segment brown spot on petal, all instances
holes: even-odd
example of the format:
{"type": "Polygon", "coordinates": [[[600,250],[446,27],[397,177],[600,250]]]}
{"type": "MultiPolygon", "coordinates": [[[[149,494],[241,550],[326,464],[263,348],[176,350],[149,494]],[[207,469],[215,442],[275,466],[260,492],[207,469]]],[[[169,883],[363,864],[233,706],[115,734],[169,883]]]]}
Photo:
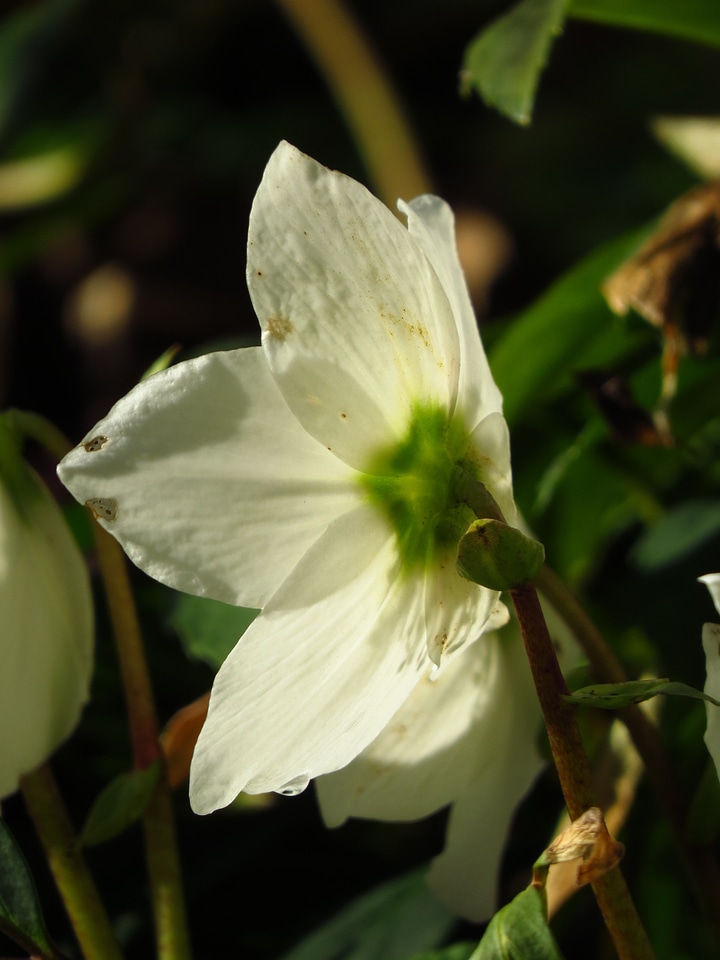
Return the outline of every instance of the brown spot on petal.
{"type": "Polygon", "coordinates": [[[86,452],[90,453],[100,451],[108,441],[107,437],[99,435],[84,443],[82,445],[86,452]]]}
{"type": "Polygon", "coordinates": [[[280,316],[274,316],[269,319],[267,323],[267,333],[271,338],[280,342],[285,342],[288,336],[294,329],[292,322],[287,318],[280,316]]]}
{"type": "Polygon", "coordinates": [[[118,514],[118,505],[116,500],[112,498],[92,498],[84,502],[85,506],[90,510],[96,519],[103,519],[109,522],[114,522],[118,514]]]}

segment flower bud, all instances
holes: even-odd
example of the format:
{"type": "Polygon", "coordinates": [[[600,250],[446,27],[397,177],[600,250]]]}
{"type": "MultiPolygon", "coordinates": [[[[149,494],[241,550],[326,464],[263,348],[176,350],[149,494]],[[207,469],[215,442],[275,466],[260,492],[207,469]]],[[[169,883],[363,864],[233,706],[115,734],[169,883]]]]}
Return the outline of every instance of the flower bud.
{"type": "Polygon", "coordinates": [[[58,506],[35,473],[23,462],[10,420],[0,416],[0,614],[2,618],[2,641],[0,645],[0,727],[6,732],[0,743],[0,799],[16,790],[21,777],[42,763],[65,740],[77,723],[87,697],[92,666],[93,628],[91,596],[86,567],[58,506]]]}
{"type": "Polygon", "coordinates": [[[517,528],[492,519],[482,519],[472,523],[458,544],[457,567],[460,576],[493,590],[512,589],[532,581],[537,576],[544,561],[544,548],[542,544],[526,536],[517,528]]]}

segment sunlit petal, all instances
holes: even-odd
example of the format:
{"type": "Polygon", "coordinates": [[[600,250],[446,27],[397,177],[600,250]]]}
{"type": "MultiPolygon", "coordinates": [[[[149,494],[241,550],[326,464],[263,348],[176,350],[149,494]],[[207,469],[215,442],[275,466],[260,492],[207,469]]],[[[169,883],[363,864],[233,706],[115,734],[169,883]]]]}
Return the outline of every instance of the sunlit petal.
{"type": "Polygon", "coordinates": [[[367,506],[337,520],[306,555],[231,653],[215,679],[207,721],[196,748],[191,775],[191,801],[196,812],[207,813],[230,802],[242,789],[250,793],[281,790],[288,784],[306,785],[309,779],[344,766],[373,740],[409,694],[428,665],[423,632],[422,594],[411,581],[398,577],[397,557],[385,526],[367,506]]]}
{"type": "Polygon", "coordinates": [[[452,410],[455,404],[459,363],[458,330],[445,292],[422,249],[387,208],[358,183],[315,162],[284,142],[270,159],[252,209],[248,247],[248,286],[263,332],[263,343],[271,369],[290,407],[309,432],[348,463],[361,469],[376,450],[403,435],[411,410],[420,400],[452,410]]]}
{"type": "Polygon", "coordinates": [[[62,463],[58,473],[79,502],[98,499],[116,504],[116,519],[99,521],[120,541],[131,559],[151,576],[180,590],[242,605],[261,607],[329,523],[359,502],[349,468],[310,437],[290,413],[269,372],[260,347],[212,354],[177,365],[140,383],[109,412],[62,463]]]}

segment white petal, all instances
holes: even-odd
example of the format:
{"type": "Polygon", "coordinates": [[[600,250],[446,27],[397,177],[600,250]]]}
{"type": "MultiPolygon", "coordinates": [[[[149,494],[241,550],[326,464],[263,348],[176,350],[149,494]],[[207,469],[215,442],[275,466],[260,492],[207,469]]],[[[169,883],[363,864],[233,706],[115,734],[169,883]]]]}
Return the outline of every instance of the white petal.
{"type": "Polygon", "coordinates": [[[720,573],[711,573],[698,578],[699,581],[705,584],[709,591],[718,614],[720,614],[720,573]]]}
{"type": "Polygon", "coordinates": [[[450,206],[439,198],[425,194],[407,203],[400,201],[397,206],[407,216],[409,233],[421,246],[438,276],[450,303],[458,326],[460,339],[460,370],[458,394],[458,405],[463,412],[470,429],[489,414],[502,411],[502,397],[493,379],[481,341],[464,274],[458,258],[455,237],[454,217],[450,206]]]}
{"type": "Polygon", "coordinates": [[[25,502],[23,518],[0,481],[0,607],[2,611],[2,651],[0,657],[0,729],[4,731],[0,744],[0,798],[16,790],[19,778],[46,760],[74,729],[87,698],[92,666],[93,638],[92,604],[86,567],[55,501],[38,481],[37,494],[25,502]]]}
{"type": "MultiPolygon", "coordinates": [[[[720,624],[706,623],[703,627],[702,639],[706,660],[707,677],[705,687],[705,693],[720,701],[720,624]]],[[[704,739],[708,750],[712,756],[719,778],[720,776],[720,708],[711,703],[706,703],[707,726],[704,739]]]]}
{"type": "Polygon", "coordinates": [[[413,407],[420,401],[453,410],[456,398],[459,358],[458,332],[446,293],[422,250],[391,212],[358,183],[319,164],[283,142],[269,160],[251,212],[248,248],[248,286],[263,332],[263,346],[276,379],[290,407],[309,432],[350,464],[361,469],[378,449],[403,436],[413,407]]]}
{"type": "Polygon", "coordinates": [[[337,826],[351,816],[385,820],[411,820],[426,816],[448,804],[461,794],[475,775],[478,744],[484,736],[492,740],[492,731],[477,729],[476,720],[484,717],[493,696],[502,657],[498,644],[502,640],[495,634],[487,634],[457,658],[433,680],[427,673],[384,730],[360,756],[345,768],[318,780],[316,785],[323,818],[328,826],[337,826]]]}
{"type": "Polygon", "coordinates": [[[543,765],[536,744],[540,721],[540,714],[521,640],[506,629],[498,636],[499,648],[505,661],[496,673],[496,683],[483,711],[475,720],[474,733],[477,743],[475,765],[476,777],[453,804],[447,830],[445,851],[433,861],[428,876],[428,883],[440,900],[460,915],[474,921],[486,920],[495,910],[498,872],[505,843],[516,807],[527,792],[543,765]]]}
{"type": "Polygon", "coordinates": [[[395,544],[382,519],[370,508],[364,506],[336,521],[301,561],[237,645],[220,670],[213,687],[208,717],[197,744],[191,770],[190,797],[195,812],[206,813],[230,803],[240,791],[255,793],[281,789],[289,784],[306,785],[308,780],[344,766],[372,741],[407,697],[428,665],[420,583],[399,575],[395,544]]]}
{"type": "Polygon", "coordinates": [[[507,423],[501,414],[493,413],[481,421],[475,428],[472,435],[473,446],[480,456],[481,479],[496,500],[507,522],[512,525],[517,525],[517,511],[512,494],[512,476],[510,462],[510,441],[507,423]]]}
{"type": "Polygon", "coordinates": [[[336,517],[355,506],[360,495],[352,481],[352,471],[305,432],[288,408],[274,382],[260,348],[215,353],[182,363],[136,385],[59,465],[60,478],[80,502],[99,499],[110,504],[116,519],[100,521],[121,543],[131,559],[154,578],[179,590],[242,605],[262,607],[300,558],[336,517]],[[102,438],[88,450],[89,440],[102,438]]]}
{"type": "Polygon", "coordinates": [[[475,640],[486,630],[496,623],[497,608],[499,593],[479,586],[459,576],[455,568],[454,557],[450,556],[429,572],[425,580],[425,613],[427,626],[428,654],[435,665],[440,666],[442,661],[453,655],[467,644],[475,640]]]}

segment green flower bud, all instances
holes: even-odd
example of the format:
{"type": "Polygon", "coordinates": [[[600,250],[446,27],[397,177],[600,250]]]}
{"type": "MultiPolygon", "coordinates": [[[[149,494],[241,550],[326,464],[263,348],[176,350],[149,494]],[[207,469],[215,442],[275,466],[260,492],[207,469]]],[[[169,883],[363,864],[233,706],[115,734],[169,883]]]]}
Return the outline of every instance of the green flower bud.
{"type": "Polygon", "coordinates": [[[517,587],[530,582],[537,576],[544,561],[544,548],[542,544],[526,536],[517,528],[493,519],[482,519],[472,523],[458,543],[457,566],[458,573],[465,578],[487,588],[500,591],[517,587]]]}

